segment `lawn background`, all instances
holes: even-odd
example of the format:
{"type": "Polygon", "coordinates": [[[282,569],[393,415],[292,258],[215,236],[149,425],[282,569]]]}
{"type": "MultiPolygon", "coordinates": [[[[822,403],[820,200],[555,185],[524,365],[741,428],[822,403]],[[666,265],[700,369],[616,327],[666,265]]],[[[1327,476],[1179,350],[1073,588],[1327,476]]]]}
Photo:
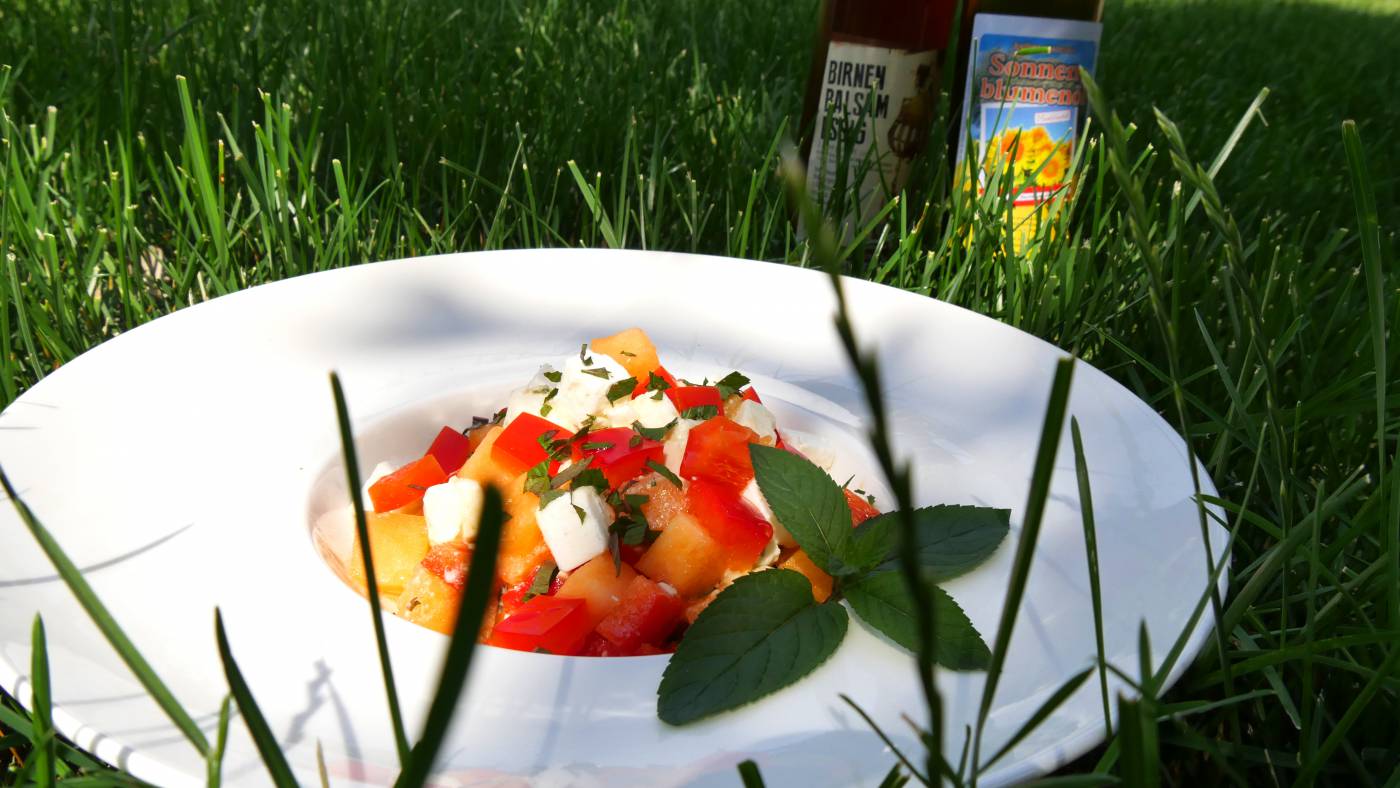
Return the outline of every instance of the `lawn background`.
{"type": "MultiPolygon", "coordinates": [[[[10,1],[0,13],[0,224],[0,401],[7,402],[52,368],[125,328],[193,302],[259,282],[368,260],[490,248],[609,244],[801,261],[802,250],[791,236],[774,154],[800,109],[816,2],[332,2],[10,1]]],[[[1393,261],[1396,202],[1400,8],[1381,0],[1311,2],[1109,0],[1099,77],[1109,101],[1139,128],[1128,141],[1151,227],[1132,228],[1129,196],[1096,158],[1068,232],[1047,239],[1030,262],[997,245],[997,218],[953,212],[974,228],[973,240],[944,229],[942,199],[920,223],[923,199],[942,193],[936,171],[916,177],[907,202],[847,259],[850,272],[941,297],[1029,330],[1109,371],[1179,424],[1171,392],[1180,383],[1188,432],[1240,524],[1226,617],[1225,667],[1208,654],[1167,699],[1161,729],[1163,776],[1171,782],[1387,784],[1400,781],[1400,678],[1379,674],[1400,634],[1395,563],[1400,481],[1393,460],[1397,404],[1381,371],[1400,368],[1393,341],[1377,359],[1376,324],[1400,320],[1393,261]],[[1188,218],[1173,212],[1199,184],[1180,186],[1154,106],[1176,121],[1190,157],[1209,163],[1262,87],[1271,93],[1215,180],[1219,196],[1188,218]],[[1364,255],[1340,123],[1357,120],[1379,213],[1378,254],[1364,255]],[[1142,240],[1168,264],[1164,331],[1142,240]],[[1219,704],[1176,720],[1194,700],[1219,704]]]]}

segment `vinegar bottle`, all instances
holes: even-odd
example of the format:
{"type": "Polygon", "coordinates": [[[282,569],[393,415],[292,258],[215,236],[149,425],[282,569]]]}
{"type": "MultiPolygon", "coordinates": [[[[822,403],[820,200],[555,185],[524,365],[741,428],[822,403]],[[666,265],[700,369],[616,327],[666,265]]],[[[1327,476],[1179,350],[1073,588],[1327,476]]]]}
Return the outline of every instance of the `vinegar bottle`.
{"type": "Polygon", "coordinates": [[[913,160],[927,145],[935,110],[935,92],[957,0],[825,0],[807,88],[802,127],[806,132],[801,153],[807,166],[807,192],[840,226],[842,236],[849,239],[856,227],[870,221],[888,201],[904,187],[913,160]]]}

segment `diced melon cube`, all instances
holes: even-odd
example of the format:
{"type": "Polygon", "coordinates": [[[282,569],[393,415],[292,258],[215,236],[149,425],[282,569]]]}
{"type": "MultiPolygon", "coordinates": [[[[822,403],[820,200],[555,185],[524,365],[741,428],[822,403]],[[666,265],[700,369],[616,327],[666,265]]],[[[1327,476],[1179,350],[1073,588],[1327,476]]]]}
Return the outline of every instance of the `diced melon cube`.
{"type": "Polygon", "coordinates": [[[411,622],[445,634],[451,634],[454,626],[460,601],[460,592],[428,569],[420,566],[403,588],[397,603],[399,616],[411,622]]]}
{"type": "Polygon", "coordinates": [[[811,582],[814,598],[818,603],[825,602],[831,594],[833,586],[833,578],[815,565],[803,550],[798,550],[779,565],[779,569],[786,569],[798,572],[806,577],[811,582]]]}
{"type": "Polygon", "coordinates": [[[505,489],[504,507],[507,518],[502,533],[500,550],[498,556],[496,575],[504,585],[515,585],[530,576],[536,566],[547,557],[548,550],[537,523],[538,496],[523,490],[525,474],[520,474],[505,489]]]}
{"type": "MultiPolygon", "coordinates": [[[[366,512],[367,525],[378,590],[382,597],[398,597],[429,549],[425,517],[398,512],[379,514],[366,512]]],[[[367,588],[363,568],[362,548],[357,534],[350,563],[346,568],[349,581],[362,593],[367,593],[367,588]]]]}
{"type": "Polygon", "coordinates": [[[650,372],[655,371],[660,364],[655,346],[641,328],[632,327],[613,335],[592,340],[590,344],[592,351],[610,356],[626,369],[630,375],[642,382],[646,381],[650,372]]]}
{"type": "Polygon", "coordinates": [[[501,489],[508,489],[517,474],[498,463],[493,457],[492,447],[503,430],[500,426],[494,426],[485,434],[476,449],[457,473],[458,476],[473,480],[483,485],[494,484],[501,489]]]}
{"type": "Polygon", "coordinates": [[[618,569],[611,554],[605,553],[595,557],[570,573],[555,595],[561,597],[583,599],[587,606],[592,627],[596,627],[619,603],[628,586],[637,573],[632,567],[624,563],[618,569]]]}
{"type": "Polygon", "coordinates": [[[707,592],[721,580],[727,567],[728,555],[695,518],[683,512],[674,516],[665,529],[636,564],[636,569],[653,580],[670,584],[684,597],[693,597],[707,592]]]}
{"type": "Polygon", "coordinates": [[[659,531],[663,530],[676,515],[685,511],[686,501],[682,489],[658,473],[652,473],[642,477],[628,490],[629,494],[646,495],[648,500],[642,505],[642,513],[651,529],[659,531]]]}

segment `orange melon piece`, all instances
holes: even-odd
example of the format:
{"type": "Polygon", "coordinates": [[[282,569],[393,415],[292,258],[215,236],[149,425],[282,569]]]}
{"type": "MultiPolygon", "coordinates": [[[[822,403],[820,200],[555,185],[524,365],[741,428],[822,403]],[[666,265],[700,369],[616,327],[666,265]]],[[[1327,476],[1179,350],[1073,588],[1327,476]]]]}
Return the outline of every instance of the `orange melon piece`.
{"type": "Polygon", "coordinates": [[[653,581],[670,583],[684,598],[706,593],[719,583],[725,572],[728,561],[724,550],[695,518],[685,512],[673,517],[666,528],[636,564],[636,569],[653,581]]]}
{"type": "MultiPolygon", "coordinates": [[[[425,517],[397,512],[379,514],[367,512],[367,527],[378,589],[381,596],[393,598],[400,595],[406,583],[411,579],[429,548],[425,517]]],[[[346,568],[348,577],[354,587],[362,593],[367,593],[367,585],[364,574],[362,548],[357,534],[350,563],[346,568]]]]}
{"type": "Polygon", "coordinates": [[[445,634],[451,634],[454,626],[460,601],[460,592],[433,573],[420,565],[405,586],[397,601],[399,616],[411,622],[445,634]]]}
{"type": "Polygon", "coordinates": [[[498,425],[492,427],[481,437],[480,442],[462,467],[457,472],[458,476],[474,480],[483,485],[493,484],[503,491],[508,491],[517,474],[502,466],[493,459],[491,447],[504,429],[498,425]]]}
{"type": "Polygon", "coordinates": [[[642,477],[629,489],[627,493],[645,495],[649,498],[642,506],[642,513],[651,529],[659,531],[663,530],[676,515],[685,511],[686,502],[684,493],[678,486],[659,474],[652,473],[642,477]]]}
{"type": "Polygon", "coordinates": [[[798,550],[779,565],[779,569],[786,569],[798,572],[806,577],[811,583],[814,597],[817,603],[825,602],[830,596],[833,586],[833,578],[815,565],[803,550],[798,550]]]}
{"type": "Polygon", "coordinates": [[[538,495],[524,491],[525,474],[519,474],[503,490],[506,521],[503,528],[496,572],[498,579],[506,586],[515,585],[530,578],[532,572],[549,554],[536,518],[539,501],[538,495]]]}
{"type": "Polygon", "coordinates": [[[619,603],[628,585],[637,574],[632,567],[624,563],[618,569],[611,554],[604,552],[571,572],[555,595],[562,598],[579,598],[585,601],[592,627],[596,627],[619,603]]]}
{"type": "Polygon", "coordinates": [[[610,336],[594,339],[590,343],[592,350],[610,356],[627,370],[629,374],[641,382],[646,382],[650,373],[658,368],[660,364],[655,346],[641,328],[632,327],[610,336]]]}

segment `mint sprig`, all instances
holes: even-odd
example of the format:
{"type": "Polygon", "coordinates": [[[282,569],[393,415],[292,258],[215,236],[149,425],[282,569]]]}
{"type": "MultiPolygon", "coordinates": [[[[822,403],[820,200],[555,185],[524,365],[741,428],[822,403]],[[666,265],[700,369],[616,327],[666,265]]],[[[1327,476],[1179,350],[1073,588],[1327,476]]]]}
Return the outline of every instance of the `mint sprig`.
{"type": "Polygon", "coordinates": [[[758,444],[750,444],[749,448],[758,486],[778,522],[785,526],[816,565],[834,576],[849,574],[853,568],[845,562],[851,556],[848,547],[852,533],[850,511],[841,488],[826,472],[806,459],[787,451],[758,444]]]}
{"type": "Polygon", "coordinates": [[[793,683],[816,668],[833,653],[847,631],[848,615],[840,605],[814,603],[810,582],[799,573],[788,570],[772,570],[742,576],[711,602],[695,621],[668,664],[659,687],[658,716],[669,724],[680,725],[741,706],[793,683]]]}
{"type": "MultiPolygon", "coordinates": [[[[746,574],[715,597],[685,634],[669,663],[658,691],[658,716],[667,723],[680,725],[742,706],[801,679],[827,659],[845,636],[848,618],[844,599],[862,621],[905,649],[915,652],[921,623],[910,582],[894,566],[900,531],[894,514],[878,515],[856,528],[842,487],[807,459],[779,449],[751,443],[749,449],[757,484],[776,520],[787,529],[811,560],[835,578],[832,595],[820,605],[813,597],[810,582],[798,573],[783,569],[746,574]]],[[[1008,510],[966,506],[935,506],[912,510],[921,582],[932,603],[933,659],[953,670],[984,670],[991,660],[988,646],[960,606],[937,583],[964,574],[987,560],[1004,540],[1010,523],[1008,510]]]]}
{"type": "MultiPolygon", "coordinates": [[[[916,648],[917,630],[914,601],[904,577],[896,571],[882,571],[866,575],[845,588],[846,597],[861,619],[911,652],[916,648]]],[[[990,651],[960,606],[941,588],[934,586],[930,588],[936,609],[935,620],[934,657],[938,663],[955,670],[984,670],[990,659],[990,651]]]]}

